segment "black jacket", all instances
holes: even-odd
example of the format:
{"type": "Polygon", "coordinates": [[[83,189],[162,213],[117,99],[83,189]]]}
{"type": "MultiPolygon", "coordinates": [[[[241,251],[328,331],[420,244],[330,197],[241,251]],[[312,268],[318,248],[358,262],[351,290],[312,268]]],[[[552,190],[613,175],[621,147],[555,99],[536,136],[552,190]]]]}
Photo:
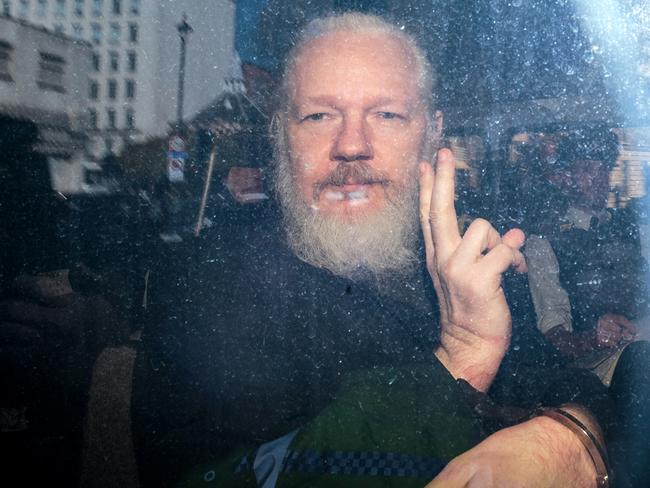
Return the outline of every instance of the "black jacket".
{"type": "MultiPolygon", "coordinates": [[[[382,285],[380,293],[373,287],[334,276],[329,271],[317,269],[297,259],[283,244],[272,220],[242,229],[222,228],[196,242],[178,263],[180,270],[169,267],[168,272],[175,276],[158,280],[164,291],[151,290],[159,302],[144,333],[135,374],[133,408],[135,444],[143,486],[166,486],[193,465],[216,458],[244,445],[257,445],[283,435],[310,420],[335,398],[341,376],[347,372],[389,365],[421,364],[431,358],[438,334],[435,298],[424,266],[415,278],[382,285]]],[[[491,391],[496,401],[528,408],[536,405],[578,401],[599,412],[601,419],[609,419],[609,402],[598,380],[583,372],[566,375],[542,341],[523,331],[515,333],[514,344],[491,391]]],[[[536,331],[533,324],[525,331],[536,331]]]]}

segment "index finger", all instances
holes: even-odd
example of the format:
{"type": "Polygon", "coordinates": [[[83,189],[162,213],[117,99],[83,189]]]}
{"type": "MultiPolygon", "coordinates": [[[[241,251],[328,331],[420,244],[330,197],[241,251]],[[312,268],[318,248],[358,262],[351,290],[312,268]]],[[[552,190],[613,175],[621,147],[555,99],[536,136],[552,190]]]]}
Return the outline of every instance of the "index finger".
{"type": "Polygon", "coordinates": [[[434,244],[439,260],[446,261],[454,252],[461,240],[454,203],[455,189],[455,164],[452,152],[448,149],[439,149],[435,169],[435,176],[431,202],[430,218],[434,244]]]}

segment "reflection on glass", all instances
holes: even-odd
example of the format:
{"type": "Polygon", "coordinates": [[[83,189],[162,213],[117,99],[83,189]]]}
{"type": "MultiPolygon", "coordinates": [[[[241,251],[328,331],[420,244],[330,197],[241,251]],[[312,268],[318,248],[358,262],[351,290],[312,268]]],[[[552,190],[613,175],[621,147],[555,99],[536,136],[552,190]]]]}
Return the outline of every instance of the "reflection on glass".
{"type": "MultiPolygon", "coordinates": [[[[509,355],[523,356],[534,373],[551,364],[576,366],[562,378],[592,378],[621,417],[634,420],[607,432],[611,460],[623,486],[650,486],[650,459],[645,458],[650,427],[644,402],[650,399],[646,358],[649,335],[647,277],[650,254],[650,6],[646,0],[495,0],[487,1],[245,0],[230,2],[83,0],[18,0],[4,5],[14,16],[0,16],[0,242],[0,337],[11,337],[0,343],[0,389],[9,393],[0,403],[0,431],[17,435],[11,465],[36,484],[48,473],[56,486],[77,486],[97,474],[97,484],[133,486],[137,468],[143,486],[157,486],[191,472],[198,462],[213,462],[219,436],[256,448],[338,407],[335,384],[366,357],[409,361],[438,341],[437,305],[421,249],[405,258],[403,274],[370,281],[368,270],[341,253],[345,274],[286,246],[288,213],[276,180],[277,157],[287,151],[295,164],[283,183],[312,178],[307,189],[285,198],[324,212],[343,203],[358,209],[377,194],[398,205],[410,187],[391,194],[392,165],[377,169],[381,155],[391,153],[407,168],[398,128],[411,127],[413,107],[364,105],[364,112],[342,113],[346,95],[370,92],[410,63],[406,55],[387,60],[374,78],[329,100],[290,105],[290,130],[278,125],[285,113],[273,110],[303,93],[302,78],[281,86],[282,63],[305,22],[331,11],[360,10],[393,18],[400,32],[413,32],[432,64],[434,113],[427,120],[443,130],[422,144],[450,148],[455,158],[454,206],[461,235],[480,219],[488,220],[500,235],[519,227],[526,235],[527,274],[506,273],[495,287],[506,292],[514,326],[509,355]],[[341,135],[379,137],[354,157],[331,142],[341,135]],[[180,40],[177,28],[184,15],[193,32],[180,40]],[[107,442],[111,429],[135,447],[107,442]],[[99,407],[106,398],[115,414],[108,422],[99,407]],[[329,183],[318,179],[327,171],[349,167],[336,172],[329,183]],[[287,147],[300,139],[313,145],[287,147]],[[41,458],[47,469],[32,469],[41,458]],[[34,309],[39,320],[23,317],[34,309]]],[[[361,230],[318,222],[327,238],[358,258],[370,254],[368,235],[386,231],[374,254],[387,260],[400,252],[393,238],[402,231],[423,247],[419,219],[395,213],[390,221],[354,222],[361,230]]],[[[403,376],[371,377],[389,388],[378,398],[388,406],[403,376]]],[[[358,72],[344,63],[332,79],[344,87],[358,72]]],[[[383,46],[357,63],[367,67],[388,50],[383,46]]],[[[385,423],[400,434],[392,409],[385,423]]],[[[496,387],[489,399],[508,404],[496,387]]],[[[359,379],[360,388],[345,391],[355,396],[368,385],[359,379]]],[[[514,379],[537,377],[517,370],[514,379]]]]}

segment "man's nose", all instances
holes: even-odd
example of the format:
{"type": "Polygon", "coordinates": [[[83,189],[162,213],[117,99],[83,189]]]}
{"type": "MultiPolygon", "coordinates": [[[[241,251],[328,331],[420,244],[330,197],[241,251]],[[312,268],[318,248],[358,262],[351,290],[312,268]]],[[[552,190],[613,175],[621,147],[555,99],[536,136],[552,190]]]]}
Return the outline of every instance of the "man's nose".
{"type": "Polygon", "coordinates": [[[373,152],[370,140],[370,136],[366,121],[362,118],[345,118],[334,142],[331,153],[331,159],[337,161],[350,162],[358,160],[367,160],[373,158],[373,152]]]}

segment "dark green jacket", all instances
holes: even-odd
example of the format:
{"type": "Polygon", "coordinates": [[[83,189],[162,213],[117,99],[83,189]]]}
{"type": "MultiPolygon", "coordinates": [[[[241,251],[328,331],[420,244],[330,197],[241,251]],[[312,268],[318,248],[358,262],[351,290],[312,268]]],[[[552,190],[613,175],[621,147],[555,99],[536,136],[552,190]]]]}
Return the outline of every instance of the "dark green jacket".
{"type": "Polygon", "coordinates": [[[463,380],[455,381],[435,358],[429,363],[398,368],[386,367],[348,375],[343,382],[339,396],[314,419],[303,427],[256,449],[237,454],[225,460],[201,465],[191,471],[181,484],[182,488],[211,487],[288,487],[307,486],[330,487],[422,487],[436,476],[450,460],[471,448],[493,431],[525,416],[526,411],[500,409],[490,402],[487,396],[475,391],[463,380]]]}

